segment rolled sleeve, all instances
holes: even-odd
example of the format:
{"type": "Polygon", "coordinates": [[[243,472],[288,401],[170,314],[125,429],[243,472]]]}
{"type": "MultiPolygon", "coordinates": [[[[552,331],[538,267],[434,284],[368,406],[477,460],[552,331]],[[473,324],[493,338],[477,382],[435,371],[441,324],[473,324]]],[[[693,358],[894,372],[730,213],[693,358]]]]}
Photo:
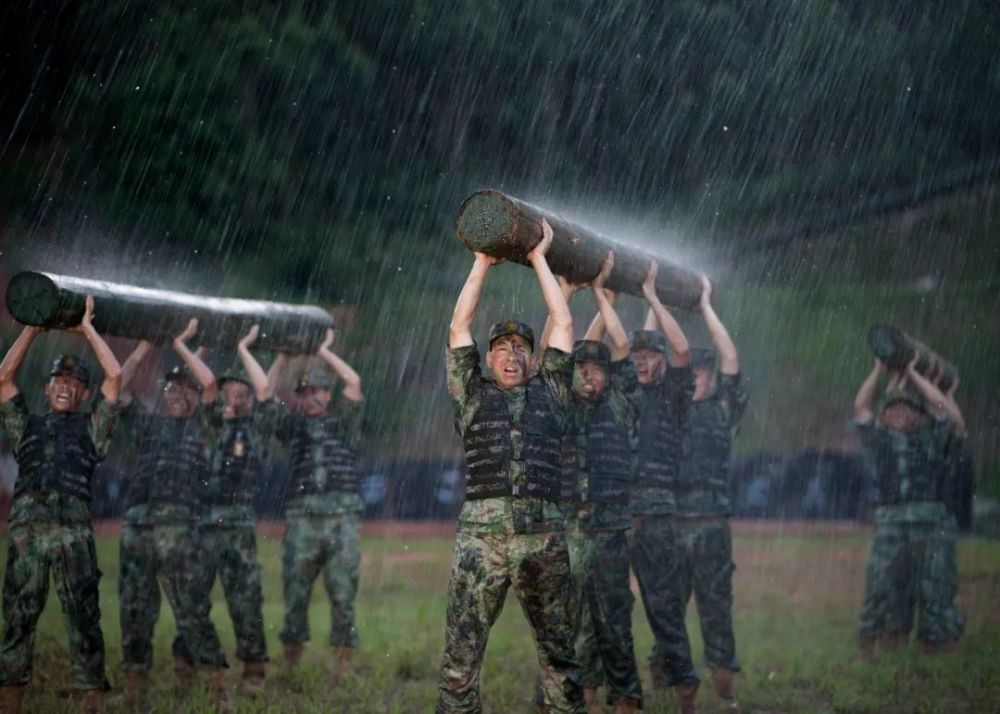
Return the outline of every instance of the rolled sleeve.
{"type": "Polygon", "coordinates": [[[571,409],[572,401],[572,385],[573,359],[571,353],[560,350],[549,346],[544,352],[539,371],[539,375],[544,382],[553,399],[559,413],[561,421],[565,422],[571,409]]]}
{"type": "Polygon", "coordinates": [[[120,408],[119,402],[110,402],[99,395],[92,408],[90,419],[90,435],[99,458],[104,461],[110,449],[115,428],[119,420],[120,408]]]}
{"type": "Polygon", "coordinates": [[[471,345],[448,349],[446,353],[447,385],[449,395],[452,401],[455,424],[458,431],[462,434],[468,415],[469,407],[475,398],[477,385],[482,381],[481,375],[480,356],[476,343],[471,345]]]}
{"type": "Polygon", "coordinates": [[[29,417],[29,413],[26,402],[22,394],[18,393],[11,399],[0,403],[0,426],[5,434],[12,451],[16,451],[26,430],[29,417]]]}

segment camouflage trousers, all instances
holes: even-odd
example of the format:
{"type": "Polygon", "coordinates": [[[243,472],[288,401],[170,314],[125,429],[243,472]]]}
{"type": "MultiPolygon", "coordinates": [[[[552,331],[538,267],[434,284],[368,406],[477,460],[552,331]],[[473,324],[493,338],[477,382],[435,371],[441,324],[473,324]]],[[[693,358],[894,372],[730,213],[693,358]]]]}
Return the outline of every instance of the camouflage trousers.
{"type": "Polygon", "coordinates": [[[917,637],[922,643],[935,644],[957,639],[964,629],[964,620],[955,605],[958,583],[956,552],[956,528],[954,518],[949,515],[939,521],[876,523],[866,570],[866,586],[858,632],[860,640],[871,640],[882,637],[908,636],[918,615],[917,637]]]}
{"type": "Polygon", "coordinates": [[[642,601],[655,641],[654,648],[650,656],[650,669],[662,671],[669,686],[699,683],[691,658],[690,646],[685,623],[686,603],[680,588],[680,563],[671,515],[636,516],[629,538],[631,565],[638,581],[642,601]]]}
{"type": "Polygon", "coordinates": [[[606,683],[609,689],[607,703],[612,704],[621,700],[642,701],[642,691],[634,654],[631,626],[634,598],[629,586],[629,564],[627,535],[623,530],[584,532],[574,527],[567,535],[572,577],[572,620],[575,636],[575,649],[581,669],[581,683],[584,688],[597,688],[606,683]]]}
{"type": "Polygon", "coordinates": [[[685,606],[694,594],[705,648],[705,661],[711,669],[727,669],[734,672],[740,671],[741,666],[736,656],[732,620],[732,578],[735,567],[732,557],[731,534],[728,517],[711,518],[678,518],[674,521],[677,544],[679,585],[685,606]]]}
{"type": "Polygon", "coordinates": [[[436,712],[482,712],[479,685],[480,672],[490,630],[502,610],[508,589],[513,587],[534,634],[541,672],[543,696],[547,712],[584,712],[579,672],[573,648],[569,603],[570,591],[570,566],[566,540],[562,532],[529,534],[479,533],[458,529],[449,584],[444,656],[439,680],[436,712]]]}
{"type": "Polygon", "coordinates": [[[358,517],[354,514],[312,516],[288,516],[283,546],[283,585],[285,604],[284,627],[280,634],[281,641],[287,643],[301,643],[310,640],[307,616],[313,584],[321,572],[331,606],[331,628],[329,640],[331,645],[356,647],[358,643],[354,604],[358,586],[361,557],[358,532],[358,517]]]}
{"type": "Polygon", "coordinates": [[[196,530],[188,525],[143,525],[125,524],[120,549],[120,570],[119,591],[123,670],[146,671],[152,667],[154,628],[159,615],[161,586],[173,611],[178,633],[196,666],[205,668],[226,667],[227,663],[217,632],[209,617],[210,601],[200,596],[196,581],[196,565],[204,555],[196,530]]]}
{"type": "Polygon", "coordinates": [[[99,584],[101,573],[98,567],[91,524],[26,523],[13,526],[10,531],[3,594],[4,631],[0,651],[0,685],[27,684],[31,679],[36,626],[47,599],[51,571],[63,612],[68,633],[71,672],[76,689],[108,689],[105,673],[105,647],[100,625],[99,584]]]}
{"type": "MultiPolygon", "coordinates": [[[[236,659],[245,662],[267,662],[266,642],[263,628],[261,570],[257,557],[256,534],[254,524],[225,526],[203,526],[198,533],[201,546],[200,557],[194,565],[198,601],[211,601],[211,591],[218,574],[233,625],[236,642],[236,659]]],[[[193,660],[181,637],[176,636],[173,645],[174,655],[192,664],[193,660]]]]}

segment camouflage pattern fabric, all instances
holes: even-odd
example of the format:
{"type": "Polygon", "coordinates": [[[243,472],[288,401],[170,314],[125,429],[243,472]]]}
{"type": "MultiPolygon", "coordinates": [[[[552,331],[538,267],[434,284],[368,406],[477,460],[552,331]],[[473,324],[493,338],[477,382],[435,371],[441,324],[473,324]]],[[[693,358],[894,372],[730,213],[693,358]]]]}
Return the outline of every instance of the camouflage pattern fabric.
{"type": "MultiPolygon", "coordinates": [[[[236,659],[245,662],[267,662],[266,642],[263,628],[261,570],[258,560],[255,527],[251,525],[236,526],[203,526],[199,532],[200,549],[198,558],[192,565],[196,592],[194,597],[199,602],[211,602],[211,592],[217,574],[221,583],[236,638],[236,659]]],[[[194,659],[178,633],[173,644],[173,654],[193,664],[194,659]]]]}
{"type": "Polygon", "coordinates": [[[637,578],[645,612],[655,639],[655,645],[650,657],[650,667],[662,671],[669,686],[699,683],[691,658],[690,645],[685,624],[686,604],[680,589],[680,563],[674,529],[671,516],[658,515],[636,517],[629,539],[631,566],[637,578]]]}
{"type": "Polygon", "coordinates": [[[285,607],[284,626],[280,634],[281,641],[287,643],[301,643],[310,640],[307,616],[313,583],[321,572],[331,603],[331,622],[330,645],[356,647],[358,642],[354,605],[359,580],[360,554],[357,515],[343,514],[338,516],[290,516],[287,520],[287,528],[284,539],[282,560],[285,607]]]}
{"type": "Polygon", "coordinates": [[[538,651],[546,710],[552,712],[584,712],[580,675],[573,649],[568,595],[570,591],[570,566],[565,536],[561,531],[546,534],[480,533],[460,528],[457,533],[448,593],[445,651],[438,686],[437,712],[481,712],[479,676],[490,630],[503,608],[508,589],[512,587],[532,628],[538,651]]]}
{"type": "Polygon", "coordinates": [[[201,667],[226,667],[227,663],[218,635],[209,617],[210,602],[200,594],[197,584],[195,565],[202,557],[203,551],[196,530],[187,525],[166,525],[144,526],[125,523],[120,548],[121,567],[119,589],[123,669],[134,671],[148,671],[153,663],[152,645],[154,629],[160,610],[160,588],[162,588],[172,609],[179,634],[195,665],[201,667]]]}
{"type": "Polygon", "coordinates": [[[693,593],[696,601],[705,649],[705,660],[710,668],[740,671],[741,667],[735,653],[732,617],[732,578],[735,567],[732,557],[731,533],[728,517],[694,519],[675,518],[675,527],[679,565],[678,571],[680,588],[685,608],[693,593]]]}
{"type": "Polygon", "coordinates": [[[0,653],[0,685],[27,684],[31,678],[35,629],[47,599],[50,571],[64,612],[69,642],[72,678],[76,689],[109,689],[105,673],[105,646],[100,626],[99,585],[101,573],[98,567],[91,524],[28,523],[13,526],[9,534],[8,553],[3,592],[4,633],[0,653]]]}

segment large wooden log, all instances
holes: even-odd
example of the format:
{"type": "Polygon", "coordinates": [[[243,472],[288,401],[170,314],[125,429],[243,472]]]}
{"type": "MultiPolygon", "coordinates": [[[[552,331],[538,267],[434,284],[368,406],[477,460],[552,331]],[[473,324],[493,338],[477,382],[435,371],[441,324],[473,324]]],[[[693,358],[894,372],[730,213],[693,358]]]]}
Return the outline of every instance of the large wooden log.
{"type": "Polygon", "coordinates": [[[659,265],[656,282],[657,293],[664,304],[691,310],[698,308],[703,286],[698,274],[664,258],[611,240],[586,227],[571,222],[563,217],[495,190],[481,190],[464,199],[456,216],[455,227],[459,241],[472,251],[484,253],[527,265],[526,255],[541,239],[540,218],[546,218],[553,230],[553,242],[547,256],[552,272],[576,283],[590,282],[599,272],[609,250],[615,251],[615,264],[607,285],[610,289],[642,296],[642,285],[651,261],[656,260],[659,265]]]}
{"type": "Polygon", "coordinates": [[[872,354],[881,360],[888,369],[896,371],[904,370],[916,354],[918,358],[915,367],[916,371],[938,386],[943,391],[947,392],[958,377],[956,367],[922,343],[897,329],[887,325],[876,325],[869,329],[867,340],[872,354]]]}
{"type": "Polygon", "coordinates": [[[212,347],[233,347],[254,323],[260,325],[260,335],[255,347],[291,353],[313,353],[324,337],[326,329],[334,327],[334,319],[318,306],[303,306],[263,301],[210,297],[26,270],[10,280],[6,295],[7,307],[14,318],[23,324],[55,329],[63,329],[78,325],[84,313],[86,294],[94,297],[94,327],[103,335],[149,340],[158,343],[168,342],[183,330],[192,316],[200,321],[196,344],[212,347]]]}

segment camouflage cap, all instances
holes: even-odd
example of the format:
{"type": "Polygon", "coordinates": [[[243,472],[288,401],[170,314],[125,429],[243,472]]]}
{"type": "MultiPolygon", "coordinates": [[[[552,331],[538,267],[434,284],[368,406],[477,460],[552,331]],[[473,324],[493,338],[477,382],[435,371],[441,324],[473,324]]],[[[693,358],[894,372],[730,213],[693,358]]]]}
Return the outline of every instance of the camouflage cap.
{"type": "Polygon", "coordinates": [[[631,351],[646,350],[652,350],[667,353],[666,337],[661,333],[653,330],[638,330],[633,333],[631,341],[631,351]]]}
{"type": "Polygon", "coordinates": [[[531,349],[534,350],[534,334],[532,328],[525,323],[514,321],[507,321],[494,324],[491,329],[489,335],[489,344],[491,347],[495,340],[503,336],[510,335],[518,335],[527,340],[531,349]]]}
{"type": "Polygon", "coordinates": [[[197,381],[185,365],[176,365],[167,370],[162,379],[164,385],[174,381],[185,381],[200,390],[201,386],[197,381]]]}
{"type": "Polygon", "coordinates": [[[303,370],[299,374],[296,381],[295,391],[299,392],[311,387],[326,389],[332,389],[333,385],[333,378],[327,369],[318,368],[314,366],[303,370]]]}
{"type": "Polygon", "coordinates": [[[572,355],[575,363],[590,362],[597,364],[606,370],[610,367],[611,357],[610,349],[604,343],[593,340],[579,340],[574,345],[572,355]]]}
{"type": "Polygon", "coordinates": [[[217,379],[218,386],[220,387],[227,382],[233,381],[242,383],[248,386],[252,387],[250,380],[245,371],[241,368],[236,367],[232,367],[221,371],[217,379]]]}
{"type": "Polygon", "coordinates": [[[50,377],[61,376],[70,376],[82,381],[85,385],[89,384],[90,379],[89,364],[83,359],[71,354],[58,356],[54,361],[49,375],[50,377]]]}
{"type": "Polygon", "coordinates": [[[691,368],[701,368],[714,370],[716,366],[716,354],[714,350],[710,348],[698,347],[690,347],[691,359],[691,368]]]}

